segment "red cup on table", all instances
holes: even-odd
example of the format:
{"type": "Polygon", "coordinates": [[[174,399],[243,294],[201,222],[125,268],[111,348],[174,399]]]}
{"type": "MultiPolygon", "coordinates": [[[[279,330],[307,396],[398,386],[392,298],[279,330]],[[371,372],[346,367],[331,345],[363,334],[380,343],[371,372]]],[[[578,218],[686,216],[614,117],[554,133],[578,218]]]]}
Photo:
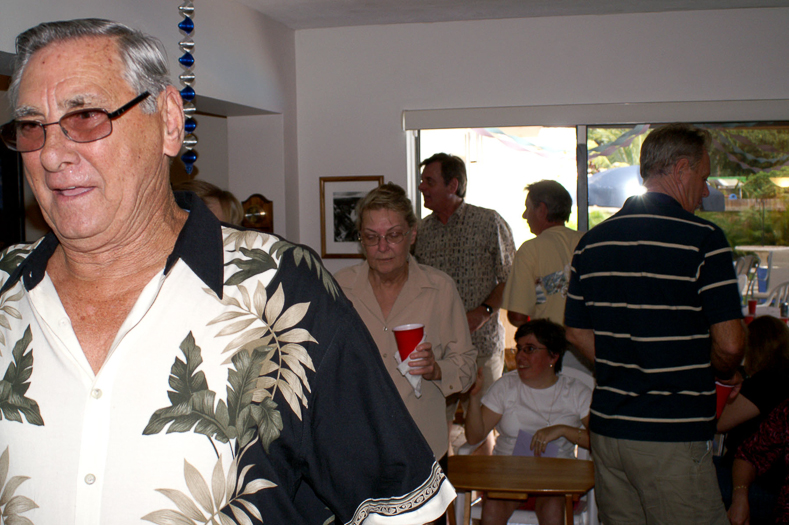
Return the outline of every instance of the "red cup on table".
{"type": "Polygon", "coordinates": [[[757,300],[753,299],[749,299],[747,304],[748,310],[749,315],[754,316],[756,312],[757,300]]]}
{"type": "Polygon", "coordinates": [[[424,324],[407,324],[398,326],[392,329],[395,337],[401,361],[406,361],[408,357],[414,350],[424,339],[424,324]]]}
{"type": "Polygon", "coordinates": [[[716,417],[719,419],[727,402],[731,391],[734,386],[725,385],[716,381],[717,406],[716,409],[716,417]]]}

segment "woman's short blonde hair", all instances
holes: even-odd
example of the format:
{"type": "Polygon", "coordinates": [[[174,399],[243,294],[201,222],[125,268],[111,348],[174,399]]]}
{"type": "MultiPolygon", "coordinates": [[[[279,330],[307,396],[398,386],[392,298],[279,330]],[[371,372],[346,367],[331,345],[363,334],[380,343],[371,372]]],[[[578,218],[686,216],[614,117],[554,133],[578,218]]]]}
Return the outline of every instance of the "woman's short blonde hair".
{"type": "Polygon", "coordinates": [[[368,193],[367,195],[358,201],[356,208],[356,225],[357,231],[361,232],[363,215],[366,211],[386,209],[402,214],[406,221],[410,229],[414,229],[417,223],[417,219],[411,202],[403,188],[396,184],[390,182],[382,185],[368,193]]]}

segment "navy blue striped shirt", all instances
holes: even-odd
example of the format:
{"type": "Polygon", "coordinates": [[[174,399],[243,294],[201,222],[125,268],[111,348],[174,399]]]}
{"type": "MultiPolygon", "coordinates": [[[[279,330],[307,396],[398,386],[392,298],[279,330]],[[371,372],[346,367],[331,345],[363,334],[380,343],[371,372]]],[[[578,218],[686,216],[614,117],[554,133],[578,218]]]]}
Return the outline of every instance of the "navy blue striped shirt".
{"type": "Polygon", "coordinates": [[[662,193],[649,193],[628,199],[621,211],[588,232],[579,243],[574,255],[565,315],[566,326],[594,330],[597,384],[591,407],[591,431],[614,438],[653,441],[700,441],[710,439],[715,431],[715,384],[710,361],[711,343],[709,325],[742,317],[737,282],[733,267],[731,249],[721,229],[712,223],[685,211],[675,199],[662,193]]]}

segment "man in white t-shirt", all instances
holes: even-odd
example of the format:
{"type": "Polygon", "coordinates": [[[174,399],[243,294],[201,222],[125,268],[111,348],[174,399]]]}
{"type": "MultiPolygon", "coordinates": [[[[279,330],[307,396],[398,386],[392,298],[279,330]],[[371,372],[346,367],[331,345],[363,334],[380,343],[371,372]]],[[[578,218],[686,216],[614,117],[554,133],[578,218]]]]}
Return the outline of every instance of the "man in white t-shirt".
{"type": "MultiPolygon", "coordinates": [[[[573,250],[584,233],[567,228],[564,223],[569,219],[572,208],[572,197],[562,185],[552,180],[541,180],[526,187],[527,195],[523,217],[527,222],[531,231],[536,237],[523,243],[517,252],[513,264],[513,268],[504,290],[502,308],[506,309],[508,319],[514,326],[519,327],[531,318],[537,319],[545,318],[562,325],[573,250]]],[[[564,362],[569,367],[591,372],[592,364],[574,349],[567,353],[564,362]]]]}

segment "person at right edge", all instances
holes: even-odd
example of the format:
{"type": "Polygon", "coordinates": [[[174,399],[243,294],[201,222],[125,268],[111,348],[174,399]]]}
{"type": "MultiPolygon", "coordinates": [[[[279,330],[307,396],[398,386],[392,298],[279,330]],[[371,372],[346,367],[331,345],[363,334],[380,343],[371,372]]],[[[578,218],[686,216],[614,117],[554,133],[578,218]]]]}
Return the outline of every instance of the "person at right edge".
{"type": "Polygon", "coordinates": [[[716,381],[733,386],[731,397],[736,396],[743,378],[737,368],[744,354],[745,332],[731,250],[721,228],[693,214],[709,191],[706,182],[710,173],[709,132],[687,124],[671,124],[655,130],[644,140],[641,152],[641,174],[648,193],[628,199],[619,212],[588,232],[580,241],[574,254],[565,314],[568,340],[595,362],[597,383],[593,396],[590,422],[591,448],[595,464],[595,486],[601,521],[606,524],[728,524],[712,460],[712,438],[715,431],[716,381]]]}

